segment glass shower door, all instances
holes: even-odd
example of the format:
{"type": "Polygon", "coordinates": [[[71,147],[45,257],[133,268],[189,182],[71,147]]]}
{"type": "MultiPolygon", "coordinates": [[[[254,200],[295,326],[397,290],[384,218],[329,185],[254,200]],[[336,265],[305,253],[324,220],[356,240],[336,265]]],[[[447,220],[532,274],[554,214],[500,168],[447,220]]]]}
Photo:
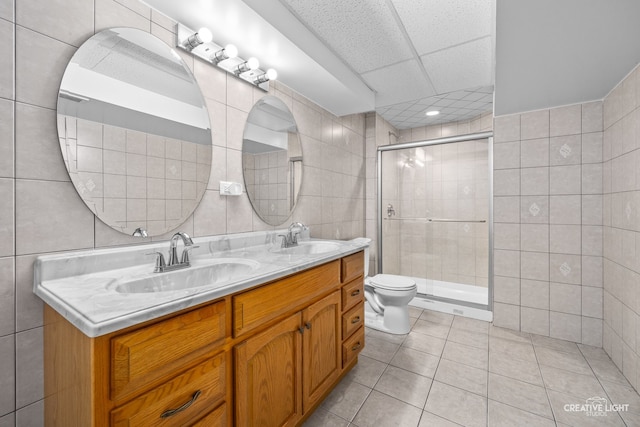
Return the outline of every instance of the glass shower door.
{"type": "Polygon", "coordinates": [[[480,139],[446,143],[428,143],[408,148],[390,149],[381,152],[381,232],[381,273],[405,275],[414,278],[418,285],[418,293],[427,296],[482,305],[488,304],[489,250],[489,140],[480,139]]]}

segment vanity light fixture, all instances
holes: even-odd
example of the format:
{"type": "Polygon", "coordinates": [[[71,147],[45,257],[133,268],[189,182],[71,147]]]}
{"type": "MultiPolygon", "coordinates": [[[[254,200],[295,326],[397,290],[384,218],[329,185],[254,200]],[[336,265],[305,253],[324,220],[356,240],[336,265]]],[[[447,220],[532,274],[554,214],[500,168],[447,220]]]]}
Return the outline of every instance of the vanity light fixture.
{"type": "Polygon", "coordinates": [[[186,49],[187,51],[191,51],[195,48],[202,44],[211,42],[213,37],[211,31],[204,27],[187,37],[185,41],[183,42],[182,47],[186,49]]]}
{"type": "Polygon", "coordinates": [[[272,80],[276,80],[278,75],[276,70],[272,68],[269,68],[265,73],[258,76],[254,82],[256,84],[258,84],[266,82],[272,80]]]}
{"type": "Polygon", "coordinates": [[[202,59],[210,64],[223,69],[229,73],[265,91],[269,91],[269,81],[277,79],[277,72],[272,69],[266,71],[259,69],[259,62],[256,58],[252,57],[246,60],[238,56],[238,50],[233,44],[228,44],[224,47],[213,42],[211,31],[205,28],[201,28],[197,33],[178,22],[176,29],[177,38],[176,46],[202,59]]]}
{"type": "Polygon", "coordinates": [[[435,116],[441,113],[437,110],[431,110],[426,112],[426,116],[435,116]]]}
{"type": "Polygon", "coordinates": [[[229,44],[222,49],[218,51],[211,57],[211,61],[217,64],[222,61],[229,59],[236,58],[238,54],[238,51],[235,45],[229,44]]]}
{"type": "Polygon", "coordinates": [[[234,73],[237,75],[250,71],[255,70],[259,68],[259,62],[255,57],[251,57],[246,61],[240,64],[235,68],[234,73]]]}

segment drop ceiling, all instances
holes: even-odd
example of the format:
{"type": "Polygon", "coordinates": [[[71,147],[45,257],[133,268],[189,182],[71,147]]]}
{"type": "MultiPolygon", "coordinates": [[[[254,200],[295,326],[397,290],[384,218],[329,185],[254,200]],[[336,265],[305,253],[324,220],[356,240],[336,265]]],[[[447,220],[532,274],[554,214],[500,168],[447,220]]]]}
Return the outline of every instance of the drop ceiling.
{"type": "Polygon", "coordinates": [[[472,118],[492,109],[493,93],[494,0],[326,0],[313,2],[296,0],[185,0],[178,2],[168,0],[146,0],[149,5],[191,28],[206,26],[211,29],[218,44],[235,43],[242,56],[257,56],[265,67],[277,68],[282,82],[337,115],[342,115],[375,110],[399,129],[472,118]],[[436,107],[442,112],[437,117],[426,117],[425,111],[436,107]]]}

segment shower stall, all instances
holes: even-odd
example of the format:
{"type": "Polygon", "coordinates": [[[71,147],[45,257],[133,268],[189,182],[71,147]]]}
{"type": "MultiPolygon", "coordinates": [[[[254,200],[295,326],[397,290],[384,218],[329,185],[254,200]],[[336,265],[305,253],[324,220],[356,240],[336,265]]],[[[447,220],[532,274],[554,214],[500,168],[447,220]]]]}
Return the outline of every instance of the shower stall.
{"type": "Polygon", "coordinates": [[[474,134],[378,147],[377,157],[378,247],[378,273],[406,276],[415,280],[418,286],[418,294],[410,305],[488,320],[492,320],[492,196],[492,132],[474,134]]]}

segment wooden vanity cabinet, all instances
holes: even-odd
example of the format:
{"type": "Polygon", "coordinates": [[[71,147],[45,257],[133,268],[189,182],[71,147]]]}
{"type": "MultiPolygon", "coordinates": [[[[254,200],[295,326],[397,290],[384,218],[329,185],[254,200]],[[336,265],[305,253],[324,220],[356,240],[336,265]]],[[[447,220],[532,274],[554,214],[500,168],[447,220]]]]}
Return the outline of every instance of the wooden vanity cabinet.
{"type": "Polygon", "coordinates": [[[364,344],[363,279],[363,251],[272,282],[142,324],[95,338],[89,338],[51,308],[45,305],[44,347],[45,355],[45,425],[66,427],[149,426],[297,426],[304,421],[338,382],[355,364],[364,344]]]}
{"type": "Polygon", "coordinates": [[[223,414],[225,418],[221,425],[231,425],[232,358],[228,343],[230,334],[227,306],[227,298],[120,331],[94,338],[87,337],[51,308],[45,305],[44,349],[45,371],[45,425],[66,427],[77,426],[185,426],[193,424],[212,413],[223,414]]]}

